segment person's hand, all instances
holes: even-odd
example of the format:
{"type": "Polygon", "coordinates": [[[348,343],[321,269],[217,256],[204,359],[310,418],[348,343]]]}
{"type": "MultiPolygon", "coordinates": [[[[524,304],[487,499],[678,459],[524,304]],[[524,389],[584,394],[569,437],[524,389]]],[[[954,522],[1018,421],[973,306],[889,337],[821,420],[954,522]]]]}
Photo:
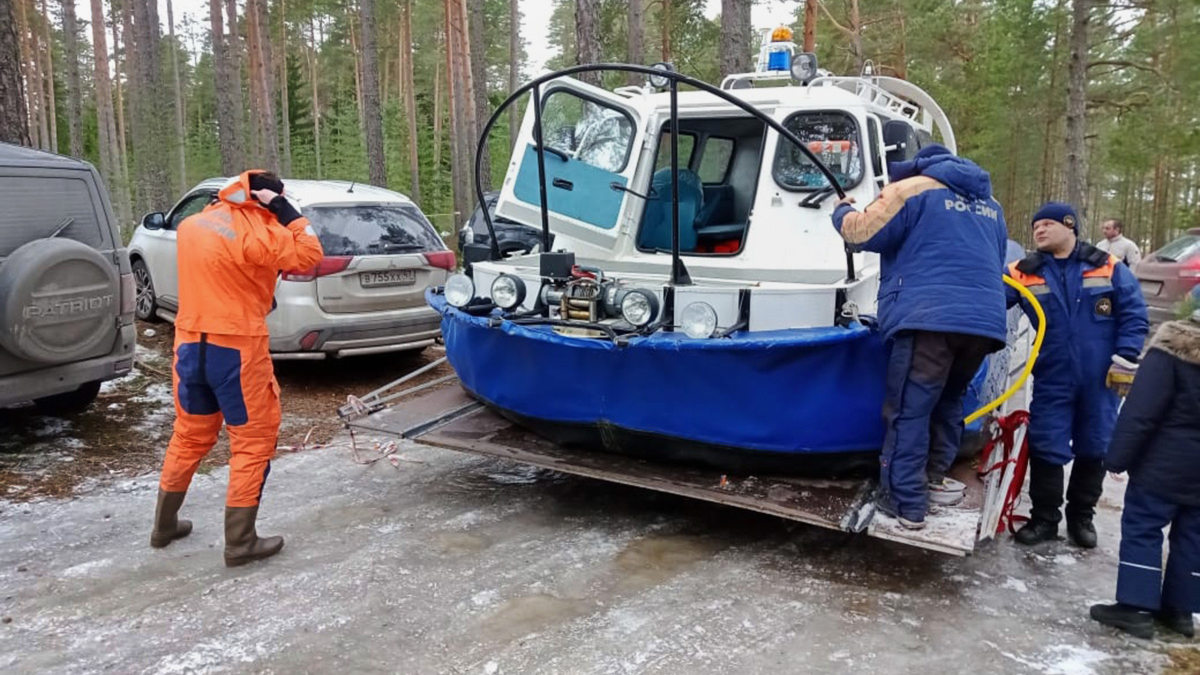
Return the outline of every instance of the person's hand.
{"type": "Polygon", "coordinates": [[[280,195],[272,190],[262,189],[251,192],[252,196],[258,200],[263,206],[269,205],[273,199],[280,195]]]}
{"type": "Polygon", "coordinates": [[[835,208],[839,207],[843,205],[851,205],[857,202],[852,196],[847,195],[839,200],[835,205],[835,208]]]}
{"type": "Polygon", "coordinates": [[[1112,364],[1106,375],[1106,386],[1120,396],[1124,397],[1128,394],[1137,372],[1138,364],[1118,355],[1112,355],[1112,364]]]}

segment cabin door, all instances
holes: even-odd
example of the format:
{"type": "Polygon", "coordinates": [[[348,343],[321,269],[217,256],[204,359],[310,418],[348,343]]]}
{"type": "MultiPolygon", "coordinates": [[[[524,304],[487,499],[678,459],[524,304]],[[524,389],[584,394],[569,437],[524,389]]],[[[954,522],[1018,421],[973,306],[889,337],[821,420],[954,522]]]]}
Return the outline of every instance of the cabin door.
{"type": "MultiPolygon", "coordinates": [[[[545,190],[551,232],[604,247],[613,247],[619,233],[619,221],[627,200],[639,198],[626,192],[636,170],[645,131],[645,115],[633,100],[564,76],[542,86],[541,98],[544,153],[545,190]]],[[[541,229],[541,183],[539,179],[538,152],[534,135],[535,117],[533,108],[529,105],[516,143],[496,211],[497,215],[541,229]]]]}

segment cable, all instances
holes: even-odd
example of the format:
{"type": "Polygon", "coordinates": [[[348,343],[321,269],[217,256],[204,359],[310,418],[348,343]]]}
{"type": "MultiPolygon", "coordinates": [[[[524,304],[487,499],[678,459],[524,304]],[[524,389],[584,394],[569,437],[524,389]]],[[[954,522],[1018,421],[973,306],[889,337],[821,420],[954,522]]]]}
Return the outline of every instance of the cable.
{"type": "Polygon", "coordinates": [[[1045,336],[1046,320],[1043,308],[1034,295],[1024,286],[1007,275],[1002,275],[1005,283],[1017,290],[1032,305],[1038,320],[1038,326],[1034,342],[1024,369],[1018,379],[999,397],[974,412],[964,419],[964,423],[969,424],[997,408],[1014,395],[1024,384],[1031,372],[1038,357],[1045,336]]]}

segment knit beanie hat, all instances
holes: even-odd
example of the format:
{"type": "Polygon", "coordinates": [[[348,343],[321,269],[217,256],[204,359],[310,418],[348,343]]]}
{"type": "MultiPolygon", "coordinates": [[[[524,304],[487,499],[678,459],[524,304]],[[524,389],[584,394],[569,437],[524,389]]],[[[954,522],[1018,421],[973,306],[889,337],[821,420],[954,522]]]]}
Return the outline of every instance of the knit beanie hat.
{"type": "Polygon", "coordinates": [[[1032,219],[1031,224],[1044,219],[1054,220],[1061,223],[1066,226],[1071,228],[1074,232],[1078,233],[1078,219],[1075,210],[1071,205],[1060,202],[1048,202],[1041,207],[1034,215],[1032,219]]]}

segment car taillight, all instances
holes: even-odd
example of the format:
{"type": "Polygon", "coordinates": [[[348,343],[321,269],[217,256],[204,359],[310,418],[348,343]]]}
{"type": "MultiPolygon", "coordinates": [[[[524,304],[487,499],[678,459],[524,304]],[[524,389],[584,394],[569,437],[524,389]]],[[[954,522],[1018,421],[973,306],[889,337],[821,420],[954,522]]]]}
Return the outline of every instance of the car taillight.
{"type": "Polygon", "coordinates": [[[454,251],[435,251],[423,253],[428,265],[449,271],[453,271],[456,266],[456,257],[454,251]]]}
{"type": "Polygon", "coordinates": [[[135,311],[137,291],[134,275],[130,274],[122,274],[120,279],[121,287],[121,298],[120,311],[122,315],[131,314],[135,311]]]}
{"type": "Polygon", "coordinates": [[[302,271],[284,271],[281,279],[288,281],[298,281],[303,282],[312,281],[320,277],[338,273],[344,271],[353,260],[353,256],[330,256],[322,259],[316,267],[302,271]]]}
{"type": "Polygon", "coordinates": [[[1179,271],[1179,276],[1183,278],[1200,279],[1200,256],[1194,256],[1183,264],[1179,271]]]}

